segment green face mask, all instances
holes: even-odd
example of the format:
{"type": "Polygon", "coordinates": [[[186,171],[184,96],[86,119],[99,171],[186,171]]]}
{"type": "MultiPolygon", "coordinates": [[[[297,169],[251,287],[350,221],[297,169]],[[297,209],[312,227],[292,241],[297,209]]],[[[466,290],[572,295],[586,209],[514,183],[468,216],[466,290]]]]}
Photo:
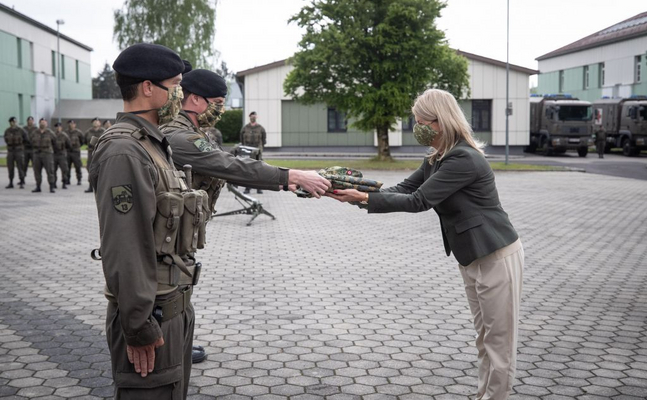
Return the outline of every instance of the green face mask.
{"type": "Polygon", "coordinates": [[[431,144],[438,133],[437,131],[430,127],[431,126],[416,123],[413,128],[413,132],[414,136],[418,142],[420,144],[424,146],[431,146],[431,144]]]}
{"type": "Polygon", "coordinates": [[[224,112],[224,104],[220,104],[209,102],[205,99],[207,101],[208,105],[207,109],[202,113],[197,115],[197,119],[200,127],[206,128],[214,127],[216,123],[220,120],[221,116],[224,112]]]}
{"type": "Polygon", "coordinates": [[[179,113],[181,109],[181,103],[183,98],[183,94],[181,86],[176,86],[171,88],[167,88],[161,85],[157,84],[157,86],[167,90],[168,94],[168,98],[166,102],[158,111],[158,124],[161,125],[172,121],[179,113]]]}

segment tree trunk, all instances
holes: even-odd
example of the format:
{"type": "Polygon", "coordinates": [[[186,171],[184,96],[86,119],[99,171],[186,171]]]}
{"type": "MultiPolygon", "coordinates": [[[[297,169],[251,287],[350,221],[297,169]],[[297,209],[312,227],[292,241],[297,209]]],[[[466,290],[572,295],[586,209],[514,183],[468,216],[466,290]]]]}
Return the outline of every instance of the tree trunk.
{"type": "Polygon", "coordinates": [[[393,161],[390,152],[389,140],[388,131],[388,126],[377,127],[378,150],[377,159],[380,161],[393,161]]]}

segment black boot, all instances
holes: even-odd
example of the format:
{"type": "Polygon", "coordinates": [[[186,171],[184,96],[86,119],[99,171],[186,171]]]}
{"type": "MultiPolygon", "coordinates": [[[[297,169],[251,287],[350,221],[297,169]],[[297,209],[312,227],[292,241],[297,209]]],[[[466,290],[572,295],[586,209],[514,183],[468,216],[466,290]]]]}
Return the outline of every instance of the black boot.
{"type": "Polygon", "coordinates": [[[67,189],[66,183],[64,180],[62,183],[62,189],[67,189]]]}
{"type": "Polygon", "coordinates": [[[20,189],[24,189],[24,181],[20,181],[19,184],[20,189]]]}
{"type": "Polygon", "coordinates": [[[89,185],[88,189],[87,189],[83,192],[87,193],[91,193],[93,192],[93,188],[90,186],[89,185]]]}
{"type": "Polygon", "coordinates": [[[245,188],[244,192],[242,193],[246,194],[249,194],[250,192],[250,188],[245,188]]]}
{"type": "Polygon", "coordinates": [[[41,190],[40,185],[37,185],[35,189],[32,190],[32,193],[37,193],[41,192],[41,190]]]}
{"type": "Polygon", "coordinates": [[[55,193],[56,186],[55,184],[51,185],[53,184],[50,184],[50,193],[55,193]]]}
{"type": "Polygon", "coordinates": [[[81,184],[81,180],[79,180],[81,179],[77,180],[77,186],[80,186],[81,184]]]}
{"type": "Polygon", "coordinates": [[[202,362],[207,358],[206,353],[203,347],[201,346],[194,345],[192,348],[192,363],[195,364],[202,362]]]}
{"type": "Polygon", "coordinates": [[[13,182],[14,181],[10,180],[9,184],[4,188],[9,189],[14,188],[13,183],[13,182]]]}
{"type": "Polygon", "coordinates": [[[260,189],[257,189],[257,194],[261,194],[264,192],[260,189]]]}

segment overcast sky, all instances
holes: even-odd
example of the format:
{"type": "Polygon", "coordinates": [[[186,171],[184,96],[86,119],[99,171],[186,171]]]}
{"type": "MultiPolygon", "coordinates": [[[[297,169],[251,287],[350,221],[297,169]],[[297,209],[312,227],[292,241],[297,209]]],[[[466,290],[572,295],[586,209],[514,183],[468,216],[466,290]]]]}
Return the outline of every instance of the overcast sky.
{"type": "MultiPolygon", "coordinates": [[[[639,0],[510,0],[510,63],[537,69],[535,58],[647,10],[647,2],[639,0]]],[[[220,53],[220,59],[226,61],[230,70],[239,71],[286,58],[295,53],[302,31],[293,24],[288,25],[286,21],[310,0],[219,0],[218,5],[214,46],[220,53]]],[[[93,48],[92,59],[93,77],[101,69],[106,61],[112,64],[119,51],[113,39],[113,11],[122,6],[124,0],[0,0],[5,4],[34,19],[56,29],[56,19],[65,19],[61,32],[93,48]]],[[[468,52],[504,61],[506,57],[506,0],[448,0],[437,26],[445,32],[451,47],[468,52]]]]}

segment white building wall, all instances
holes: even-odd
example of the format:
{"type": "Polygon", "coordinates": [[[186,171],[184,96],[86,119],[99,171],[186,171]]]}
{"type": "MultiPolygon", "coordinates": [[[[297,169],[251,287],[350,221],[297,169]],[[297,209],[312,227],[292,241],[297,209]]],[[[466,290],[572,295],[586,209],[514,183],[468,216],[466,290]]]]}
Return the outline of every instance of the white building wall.
{"type": "MultiPolygon", "coordinates": [[[[292,99],[283,93],[283,83],[292,66],[285,65],[245,76],[244,99],[244,109],[246,124],[248,120],[248,114],[252,111],[258,112],[258,122],[265,127],[267,134],[267,147],[280,147],[282,119],[281,101],[292,99]]],[[[471,99],[492,99],[492,145],[498,146],[505,145],[505,97],[506,72],[504,68],[478,61],[469,60],[468,67],[471,99]]],[[[512,104],[513,114],[509,119],[509,145],[527,145],[529,138],[529,75],[510,69],[510,82],[509,100],[512,104]]],[[[398,124],[396,130],[389,132],[389,142],[391,146],[402,146],[401,124],[398,124]]],[[[377,146],[377,134],[374,138],[374,145],[377,146]]]]}

